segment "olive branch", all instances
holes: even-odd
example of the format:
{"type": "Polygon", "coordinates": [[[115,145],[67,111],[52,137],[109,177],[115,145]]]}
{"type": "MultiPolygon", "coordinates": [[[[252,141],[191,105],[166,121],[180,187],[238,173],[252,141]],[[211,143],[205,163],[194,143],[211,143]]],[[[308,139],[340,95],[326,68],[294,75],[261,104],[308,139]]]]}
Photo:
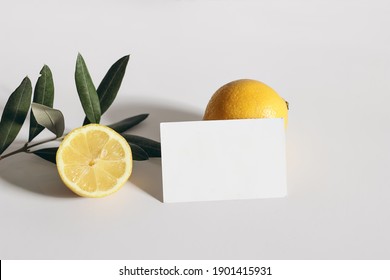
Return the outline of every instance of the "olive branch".
{"type": "MultiPolygon", "coordinates": [[[[30,79],[26,77],[10,96],[3,110],[0,123],[0,161],[8,157],[22,152],[33,154],[54,163],[58,147],[37,149],[38,146],[51,142],[59,142],[64,138],[65,123],[64,116],[60,110],[53,108],[54,98],[54,84],[52,72],[48,66],[44,64],[33,91],[30,79]],[[28,141],[21,147],[5,154],[4,153],[13,142],[19,133],[29,112],[30,116],[29,134],[28,141]],[[56,136],[42,141],[32,141],[46,128],[56,136]]],[[[75,81],[79,99],[85,114],[83,125],[91,123],[100,123],[101,116],[107,111],[114,101],[120,88],[129,59],[129,55],[122,57],[110,67],[97,89],[94,85],[86,64],[81,54],[78,53],[75,70],[75,81]]],[[[142,114],[130,117],[108,125],[126,139],[132,150],[134,160],[146,160],[152,157],[161,157],[161,146],[159,142],[144,137],[126,133],[130,129],[145,120],[149,114],[142,114]]]]}

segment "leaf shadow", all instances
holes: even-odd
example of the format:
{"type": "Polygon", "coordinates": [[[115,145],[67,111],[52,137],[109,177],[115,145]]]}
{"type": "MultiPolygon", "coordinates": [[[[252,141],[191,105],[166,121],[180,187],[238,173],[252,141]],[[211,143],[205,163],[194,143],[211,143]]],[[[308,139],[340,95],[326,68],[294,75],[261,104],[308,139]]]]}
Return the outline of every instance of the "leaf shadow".
{"type": "MultiPolygon", "coordinates": [[[[18,154],[3,160],[0,163],[0,177],[4,180],[8,182],[13,186],[38,194],[60,198],[73,198],[78,197],[66,187],[61,180],[54,164],[45,161],[34,155],[26,154],[18,154]]],[[[18,147],[22,145],[22,143],[17,143],[18,147]]]]}
{"type": "MultiPolygon", "coordinates": [[[[202,112],[198,112],[195,110],[178,108],[177,106],[162,105],[157,103],[137,102],[133,102],[128,104],[123,103],[119,105],[115,105],[105,113],[105,122],[112,123],[131,116],[144,113],[149,113],[148,118],[135,127],[130,129],[128,132],[129,133],[149,138],[160,142],[160,123],[162,122],[197,121],[202,119],[202,112]]],[[[133,171],[130,181],[139,188],[161,202],[163,201],[162,174],[161,158],[150,158],[149,160],[145,161],[134,162],[133,171]]]]}

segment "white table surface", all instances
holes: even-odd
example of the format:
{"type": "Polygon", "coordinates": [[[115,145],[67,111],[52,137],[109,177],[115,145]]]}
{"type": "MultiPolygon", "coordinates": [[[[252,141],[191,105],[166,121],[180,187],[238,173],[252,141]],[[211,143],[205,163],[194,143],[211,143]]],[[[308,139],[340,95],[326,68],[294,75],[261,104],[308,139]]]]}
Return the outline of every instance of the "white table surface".
{"type": "MultiPolygon", "coordinates": [[[[169,204],[162,204],[161,161],[135,162],[132,178],[118,193],[103,199],[86,199],[75,196],[62,184],[53,165],[32,155],[20,154],[0,162],[0,259],[389,259],[390,254],[390,3],[385,0],[307,1],[191,0],[139,1],[54,1],[0,0],[0,110],[4,107],[7,98],[27,74],[35,84],[43,63],[49,65],[53,72],[56,89],[55,106],[63,111],[68,129],[80,126],[84,115],[77,96],[74,81],[75,60],[79,51],[84,57],[94,80],[98,84],[111,64],[123,55],[131,54],[127,72],[117,100],[103,118],[104,124],[140,113],[150,113],[149,118],[132,132],[159,140],[159,123],[165,121],[199,120],[211,94],[224,83],[241,78],[258,79],[270,85],[290,102],[290,120],[287,134],[288,198],[273,199],[169,204]]],[[[18,140],[11,149],[23,144],[28,130],[27,121],[18,140]]]]}

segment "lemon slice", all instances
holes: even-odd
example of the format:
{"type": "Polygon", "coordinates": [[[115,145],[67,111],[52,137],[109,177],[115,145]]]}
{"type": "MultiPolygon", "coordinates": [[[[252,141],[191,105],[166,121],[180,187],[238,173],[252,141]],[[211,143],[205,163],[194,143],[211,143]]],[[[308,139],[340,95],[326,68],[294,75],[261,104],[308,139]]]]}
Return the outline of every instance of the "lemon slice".
{"type": "Polygon", "coordinates": [[[90,124],[71,131],[64,139],[60,145],[56,155],[57,169],[62,180],[68,188],[77,194],[84,197],[103,197],[111,194],[119,190],[130,177],[132,170],[132,154],[130,146],[122,136],[110,128],[99,124],[90,124]]]}

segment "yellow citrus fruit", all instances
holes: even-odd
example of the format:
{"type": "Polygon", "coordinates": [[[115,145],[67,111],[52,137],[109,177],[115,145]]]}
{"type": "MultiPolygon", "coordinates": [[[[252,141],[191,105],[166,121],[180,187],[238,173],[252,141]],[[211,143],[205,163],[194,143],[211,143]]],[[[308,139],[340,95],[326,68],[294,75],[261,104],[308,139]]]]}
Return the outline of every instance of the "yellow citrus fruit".
{"type": "Polygon", "coordinates": [[[284,118],[285,126],[287,128],[288,116],[288,103],[282,98],[269,86],[259,81],[248,79],[240,79],[226,84],[217,90],[211,98],[206,108],[203,120],[210,120],[242,119],[255,118],[284,118]]]}
{"type": "Polygon", "coordinates": [[[62,180],[68,188],[80,196],[89,197],[103,197],[118,191],[130,177],[132,170],[132,154],[130,146],[122,136],[107,126],[96,124],[90,124],[71,131],[63,140],[57,152],[56,157],[57,169],[62,180]]]}

